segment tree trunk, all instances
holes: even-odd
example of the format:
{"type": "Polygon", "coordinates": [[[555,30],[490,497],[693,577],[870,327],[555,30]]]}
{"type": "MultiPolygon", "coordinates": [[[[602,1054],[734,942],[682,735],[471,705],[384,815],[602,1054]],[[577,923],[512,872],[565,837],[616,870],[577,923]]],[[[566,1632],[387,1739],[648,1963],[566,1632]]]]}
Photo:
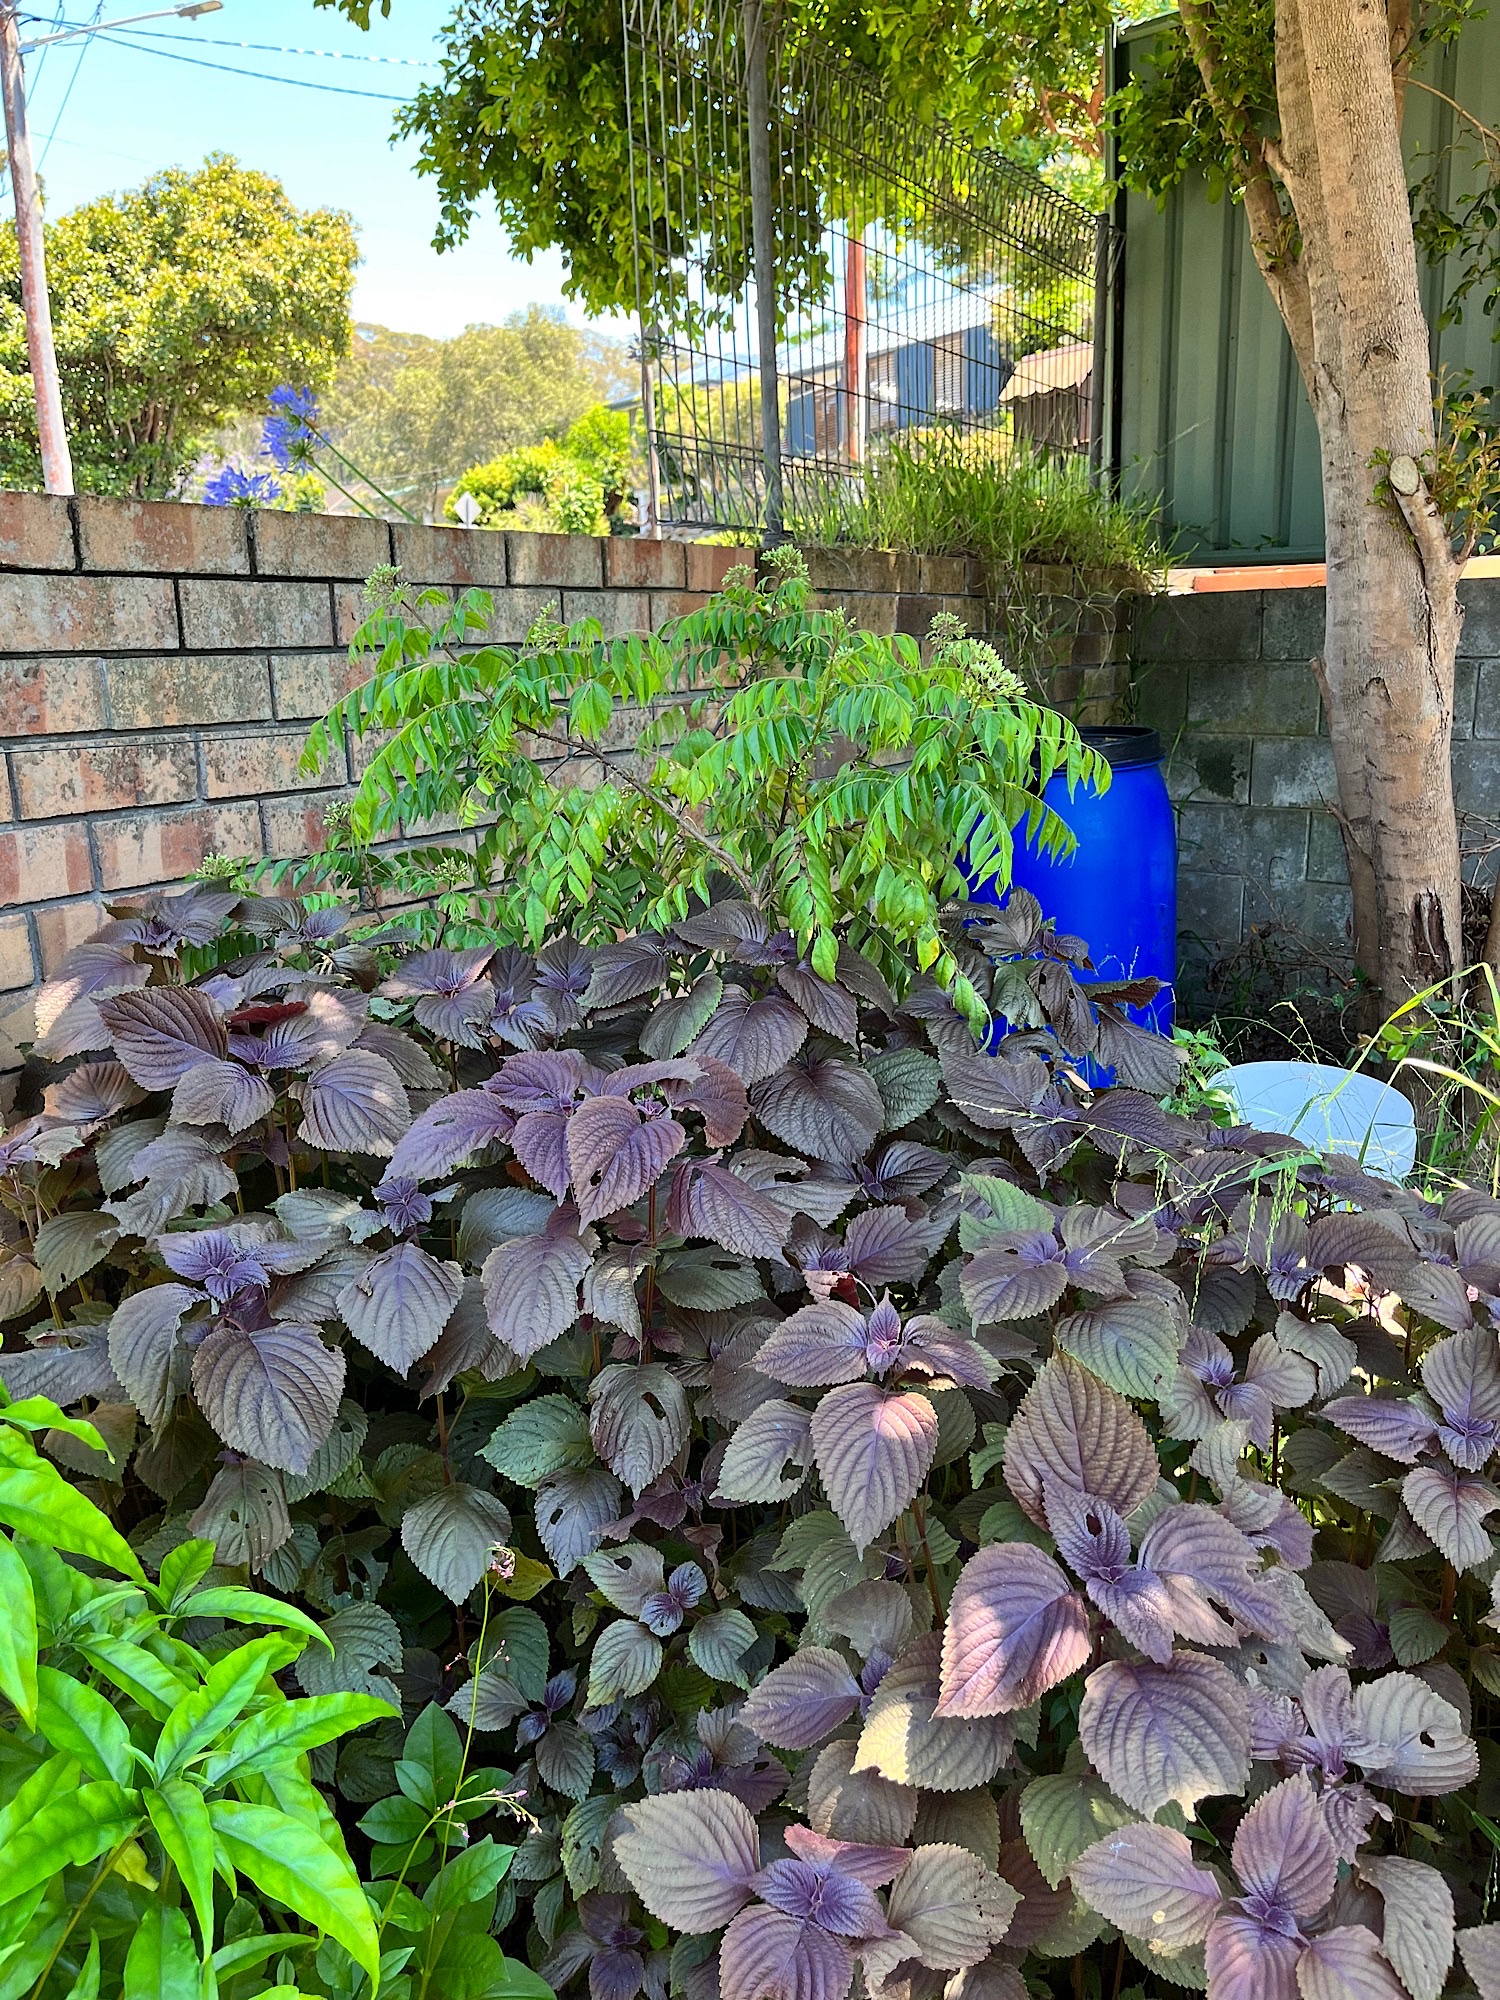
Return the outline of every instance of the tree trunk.
{"type": "Polygon", "coordinates": [[[1210,99],[1239,164],[1253,252],[1289,333],[1316,418],[1321,446],[1327,565],[1325,646],[1314,666],[1323,696],[1352,892],[1356,963],[1389,1008],[1453,974],[1461,953],[1459,859],[1450,765],[1454,662],[1461,618],[1451,536],[1430,502],[1425,477],[1435,445],[1428,334],[1422,310],[1399,126],[1410,31],[1410,0],[1276,0],[1276,57],[1280,139],[1266,140],[1232,97],[1219,92],[1213,16],[1205,0],[1178,0],[1181,18],[1210,99]]]}
{"type": "Polygon", "coordinates": [[[1461,619],[1451,541],[1420,476],[1435,447],[1428,333],[1422,310],[1391,66],[1387,12],[1380,0],[1278,0],[1276,61],[1282,136],[1276,167],[1292,201],[1301,238],[1295,259],[1305,286],[1306,312],[1285,314],[1319,427],[1326,529],[1327,595],[1325,646],[1318,672],[1332,745],[1353,897],[1356,959],[1389,1007],[1454,973],[1461,957],[1460,876],[1451,766],[1454,663],[1461,619]]]}

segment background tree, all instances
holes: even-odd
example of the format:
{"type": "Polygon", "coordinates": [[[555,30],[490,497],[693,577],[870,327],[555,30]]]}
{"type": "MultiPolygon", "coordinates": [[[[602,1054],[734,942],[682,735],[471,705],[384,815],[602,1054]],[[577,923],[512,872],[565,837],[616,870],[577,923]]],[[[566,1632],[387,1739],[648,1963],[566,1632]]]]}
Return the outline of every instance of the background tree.
{"type": "MultiPolygon", "coordinates": [[[[328,380],[349,343],[348,307],[358,250],[351,221],[339,212],[295,209],[274,177],[242,167],[228,155],[213,155],[195,172],[172,168],[154,176],[139,189],[91,202],[48,226],[46,249],[63,398],[79,487],[93,492],[151,497],[167,495],[208,436],[243,413],[263,407],[272,388],[290,378],[317,388],[328,380]]],[[[0,480],[12,487],[39,487],[40,471],[14,230],[0,231],[0,480]]]]}
{"type": "Polygon", "coordinates": [[[567,325],[559,314],[535,304],[510,316],[502,327],[475,325],[452,339],[437,340],[370,325],[356,328],[350,354],[324,401],[324,420],[341,450],[387,488],[409,487],[408,503],[426,501],[470,466],[562,434],[598,402],[632,385],[623,345],[567,325]]]}

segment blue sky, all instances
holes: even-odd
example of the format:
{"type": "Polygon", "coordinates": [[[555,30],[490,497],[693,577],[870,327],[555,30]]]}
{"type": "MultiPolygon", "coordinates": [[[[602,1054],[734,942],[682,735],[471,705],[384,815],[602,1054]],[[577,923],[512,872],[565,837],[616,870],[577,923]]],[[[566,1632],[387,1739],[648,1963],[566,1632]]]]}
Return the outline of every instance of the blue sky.
{"type": "MultiPolygon", "coordinates": [[[[392,97],[407,95],[436,70],[405,66],[434,58],[434,34],[449,10],[445,0],[393,0],[391,20],[376,19],[367,35],[308,0],[226,0],[221,12],[191,22],[170,19],[148,23],[151,32],[65,42],[27,58],[33,143],[51,213],[138,183],[160,166],[198,164],[209,150],[222,150],[279,177],[298,206],[345,208],[357,223],[364,258],[356,279],[354,315],[406,330],[446,337],[473,322],[495,322],[531,301],[563,305],[561,260],[553,255],[528,264],[513,257],[496,221],[483,218],[461,250],[438,255],[429,245],[438,210],[434,188],[414,172],[416,149],[410,142],[389,143],[395,103],[263,80],[246,72],[392,97]],[[340,59],[283,50],[341,51],[340,59]],[[225,65],[221,71],[171,58],[225,65]]],[[[29,0],[26,36],[45,34],[57,15],[63,24],[117,19],[152,9],[149,0],[57,0],[29,0]]],[[[571,321],[587,323],[577,307],[567,308],[571,321]]]]}

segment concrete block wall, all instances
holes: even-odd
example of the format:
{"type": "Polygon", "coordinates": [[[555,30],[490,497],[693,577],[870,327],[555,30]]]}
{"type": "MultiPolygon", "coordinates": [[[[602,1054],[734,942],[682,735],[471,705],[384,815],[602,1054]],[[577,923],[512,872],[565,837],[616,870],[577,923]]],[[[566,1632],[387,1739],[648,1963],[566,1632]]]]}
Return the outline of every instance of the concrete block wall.
{"type": "MultiPolygon", "coordinates": [[[[1214,971],[1258,941],[1272,955],[1315,969],[1348,967],[1350,899],[1341,838],[1330,807],[1337,797],[1331,747],[1310,660],[1323,644],[1324,592],[1319,588],[1209,592],[1157,598],[1142,606],[1132,630],[1132,699],[1136,719],[1159,728],[1168,752],[1168,782],[1177,808],[1179,836],[1179,941],[1181,984],[1189,1007],[1211,1001],[1214,971]]],[[[1479,820],[1500,822],[1500,579],[1475,579],[1460,586],[1466,611],[1457,674],[1453,767],[1459,812],[1479,820]]]]}

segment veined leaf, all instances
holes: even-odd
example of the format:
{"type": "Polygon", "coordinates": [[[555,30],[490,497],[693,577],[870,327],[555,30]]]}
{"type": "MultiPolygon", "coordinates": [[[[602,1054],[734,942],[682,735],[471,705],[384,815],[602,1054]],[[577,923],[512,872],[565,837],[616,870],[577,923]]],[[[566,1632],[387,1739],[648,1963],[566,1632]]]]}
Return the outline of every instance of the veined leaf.
{"type": "Polygon", "coordinates": [[[204,1797],[195,1785],[179,1777],[144,1792],[144,1804],[166,1857],[177,1870],[198,1921],[199,1931],[205,1953],[212,1947],[214,1935],[213,1831],[204,1797]]]}
{"type": "Polygon", "coordinates": [[[373,1986],[379,1980],[380,1944],[368,1902],[350,1862],[300,1820],[276,1809],[221,1800],[209,1802],[208,1813],[217,1844],[230,1866],[245,1875],[261,1890],[340,1943],[369,1975],[373,1986]]]}
{"type": "Polygon", "coordinates": [[[143,1584],[146,1575],[133,1551],[98,1508],[68,1482],[13,1428],[0,1422],[0,1523],[46,1547],[83,1555],[143,1584]]]}
{"type": "Polygon", "coordinates": [[[10,1538],[0,1536],[0,1646],[0,1691],[17,1711],[28,1729],[35,1728],[38,1693],[36,1604],[31,1576],[10,1538]]]}

